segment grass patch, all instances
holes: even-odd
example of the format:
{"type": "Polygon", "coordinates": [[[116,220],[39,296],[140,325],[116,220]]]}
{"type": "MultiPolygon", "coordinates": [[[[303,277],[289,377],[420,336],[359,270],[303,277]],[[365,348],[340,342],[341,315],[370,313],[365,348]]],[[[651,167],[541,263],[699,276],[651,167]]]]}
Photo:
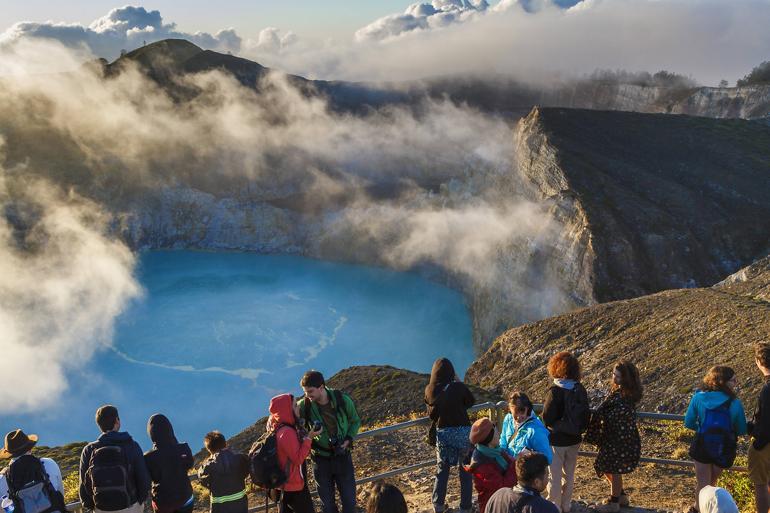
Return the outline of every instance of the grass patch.
{"type": "MultiPolygon", "coordinates": [[[[729,491],[733,497],[740,511],[755,511],[755,503],[753,490],[753,486],[747,473],[741,472],[725,471],[718,480],[717,485],[729,491]]],[[[736,466],[747,466],[747,456],[737,456],[735,463],[736,466]]]]}

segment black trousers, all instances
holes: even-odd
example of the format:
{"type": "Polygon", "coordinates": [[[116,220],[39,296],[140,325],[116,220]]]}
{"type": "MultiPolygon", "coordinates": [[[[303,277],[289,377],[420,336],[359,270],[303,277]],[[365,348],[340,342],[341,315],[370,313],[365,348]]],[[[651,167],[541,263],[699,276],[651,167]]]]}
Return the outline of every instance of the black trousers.
{"type": "Polygon", "coordinates": [[[290,492],[284,491],[279,506],[279,513],[315,513],[314,505],[307,486],[300,491],[290,492]]]}

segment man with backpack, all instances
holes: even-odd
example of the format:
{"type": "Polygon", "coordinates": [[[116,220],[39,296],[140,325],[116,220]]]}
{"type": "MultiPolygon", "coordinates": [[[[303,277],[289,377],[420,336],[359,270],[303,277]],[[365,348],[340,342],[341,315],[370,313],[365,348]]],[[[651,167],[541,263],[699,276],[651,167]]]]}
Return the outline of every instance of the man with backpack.
{"type": "Polygon", "coordinates": [[[305,397],[298,402],[300,411],[309,432],[322,427],[321,433],[313,439],[311,450],[313,469],[323,513],[339,513],[335,500],[335,488],[339,489],[343,513],[355,513],[356,493],[355,476],[351,453],[351,444],[359,429],[361,422],[352,399],[342,392],[326,387],[323,375],[319,371],[312,370],[305,373],[301,381],[305,397]]]}
{"type": "Polygon", "coordinates": [[[151,485],[150,477],[146,467],[142,449],[127,432],[120,432],[121,424],[117,408],[111,405],[103,405],[96,411],[95,420],[102,433],[97,440],[86,445],[82,451],[79,470],[80,480],[79,494],[84,509],[103,512],[141,513],[151,485]]]}
{"type": "Polygon", "coordinates": [[[0,452],[0,459],[11,458],[9,465],[0,472],[0,495],[3,499],[3,508],[7,507],[6,501],[11,501],[16,513],[66,513],[63,495],[63,485],[61,472],[58,466],[52,459],[35,457],[31,453],[39,438],[35,435],[26,435],[20,428],[5,435],[4,448],[0,452]]]}

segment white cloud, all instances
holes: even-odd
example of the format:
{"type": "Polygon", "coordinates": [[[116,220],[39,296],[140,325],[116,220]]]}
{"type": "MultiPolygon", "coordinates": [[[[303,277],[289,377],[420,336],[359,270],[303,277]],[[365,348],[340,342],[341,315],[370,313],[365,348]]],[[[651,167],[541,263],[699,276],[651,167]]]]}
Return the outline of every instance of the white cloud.
{"type": "Polygon", "coordinates": [[[169,38],[181,38],[186,39],[204,48],[225,52],[240,52],[242,40],[233,28],[222,30],[213,35],[205,32],[186,33],[178,31],[175,23],[165,23],[159,11],[148,11],[142,6],[125,6],[111,10],[107,15],[94,21],[88,26],[50,22],[41,23],[33,22],[18,22],[0,35],[0,46],[8,46],[26,39],[45,39],[58,41],[68,47],[82,50],[94,55],[112,60],[118,56],[121,50],[130,50],[147,43],[169,38]]]}
{"type": "Polygon", "coordinates": [[[55,402],[66,389],[69,371],[84,366],[95,352],[111,343],[114,320],[130,300],[140,292],[132,274],[135,259],[126,246],[105,235],[108,219],[98,205],[73,195],[64,195],[43,181],[22,179],[24,168],[5,170],[0,159],[0,250],[0,350],[3,354],[3,378],[14,386],[0,387],[0,413],[38,410],[55,402]]]}
{"type": "Polygon", "coordinates": [[[264,52],[278,54],[294,45],[298,42],[298,36],[293,32],[289,31],[284,33],[279,29],[275,27],[267,27],[260,32],[256,40],[247,40],[245,48],[259,52],[264,52]]]}
{"type": "Polygon", "coordinates": [[[564,77],[589,73],[597,69],[620,69],[655,72],[663,69],[691,76],[705,84],[716,84],[723,78],[733,81],[767,58],[770,45],[770,1],[759,0],[585,0],[570,7],[574,1],[530,0],[524,5],[521,0],[504,0],[480,12],[462,11],[464,21],[433,29],[428,21],[438,16],[434,4],[415,4],[402,14],[381,18],[361,29],[355,43],[285,52],[280,58],[268,62],[271,66],[312,77],[343,80],[406,80],[459,73],[502,74],[533,82],[559,73],[564,77]]]}
{"type": "Polygon", "coordinates": [[[410,5],[402,14],[389,15],[378,19],[355,32],[356,41],[377,41],[384,40],[417,30],[424,30],[445,27],[455,23],[464,21],[479,13],[484,12],[490,7],[486,0],[433,0],[433,3],[418,3],[410,5]]]}

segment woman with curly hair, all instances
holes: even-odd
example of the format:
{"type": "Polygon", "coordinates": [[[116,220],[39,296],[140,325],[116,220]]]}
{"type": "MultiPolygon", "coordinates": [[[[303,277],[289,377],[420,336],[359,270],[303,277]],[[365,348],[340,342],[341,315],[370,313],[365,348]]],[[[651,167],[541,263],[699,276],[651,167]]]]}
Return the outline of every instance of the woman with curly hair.
{"type": "Polygon", "coordinates": [[[550,468],[551,477],[547,489],[548,499],[559,508],[562,513],[570,513],[571,503],[577,459],[583,432],[587,429],[590,416],[590,406],[587,392],[580,382],[581,375],[580,362],[571,352],[562,351],[553,355],[548,363],[548,373],[553,382],[545,397],[542,419],[549,432],[549,440],[554,455],[550,468]]]}
{"type": "Polygon", "coordinates": [[[707,373],[703,379],[702,389],[694,393],[687,410],[684,423],[685,427],[696,432],[696,436],[690,448],[689,455],[694,460],[697,484],[695,495],[695,505],[690,508],[689,512],[698,512],[698,495],[705,486],[716,486],[717,480],[723,470],[732,466],[736,455],[737,436],[747,434],[747,425],[743,406],[734,391],[737,381],[734,370],[726,366],[713,366],[707,373]]]}
{"type": "Polygon", "coordinates": [[[642,397],[642,385],[638,370],[634,364],[628,361],[620,361],[613,368],[610,394],[592,415],[585,440],[598,446],[598,455],[594,463],[597,475],[602,476],[611,484],[611,496],[604,504],[594,506],[595,511],[606,513],[618,512],[621,506],[627,506],[629,502],[628,495],[623,489],[622,475],[632,472],[638,465],[641,455],[641,443],[636,420],[636,408],[642,397]]]}

